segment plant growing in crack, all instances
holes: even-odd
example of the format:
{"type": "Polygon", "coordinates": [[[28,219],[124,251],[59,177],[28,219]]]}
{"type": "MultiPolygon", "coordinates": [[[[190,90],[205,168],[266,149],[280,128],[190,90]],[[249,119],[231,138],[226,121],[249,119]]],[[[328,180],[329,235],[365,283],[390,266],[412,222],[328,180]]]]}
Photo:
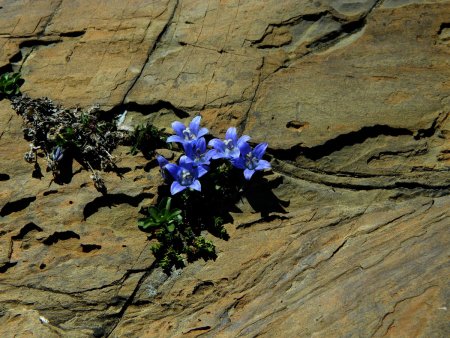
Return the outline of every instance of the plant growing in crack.
{"type": "Polygon", "coordinates": [[[138,224],[139,228],[144,231],[151,231],[156,229],[160,229],[165,227],[167,231],[171,233],[174,232],[176,227],[182,223],[181,209],[171,209],[171,197],[166,197],[161,200],[158,206],[148,208],[148,212],[149,216],[145,218],[139,219],[138,224]]]}
{"type": "Polygon", "coordinates": [[[166,137],[164,133],[166,129],[159,129],[149,123],[141,124],[136,126],[133,131],[129,137],[129,143],[131,144],[131,148],[130,153],[134,155],[141,151],[143,155],[147,158],[153,156],[155,149],[167,147],[166,137]]]}
{"type": "Polygon", "coordinates": [[[213,149],[208,149],[206,140],[208,129],[200,127],[201,117],[197,116],[187,126],[177,121],[171,124],[176,135],[168,137],[167,142],[176,142],[185,151],[176,163],[171,163],[159,154],[157,160],[166,184],[160,187],[159,192],[161,199],[159,206],[148,209],[146,218],[139,220],[138,224],[140,229],[151,233],[149,238],[159,240],[151,248],[159,265],[168,274],[172,268],[180,268],[191,262],[201,258],[207,260],[216,258],[216,251],[213,242],[205,237],[207,232],[226,241],[229,237],[224,225],[232,220],[229,212],[234,209],[246,188],[249,181],[256,172],[270,169],[270,163],[262,159],[268,143],[258,144],[253,150],[247,142],[251,139],[246,135],[238,137],[236,128],[229,128],[224,140],[212,139],[208,144],[213,149]]]}
{"type": "Polygon", "coordinates": [[[24,119],[24,138],[30,142],[30,151],[26,153],[24,157],[26,161],[38,165],[37,158],[42,155],[47,160],[47,170],[53,173],[55,182],[64,183],[70,180],[72,159],[76,159],[86,170],[91,171],[95,187],[100,191],[106,193],[106,188],[98,170],[114,171],[116,167],[115,160],[111,153],[124,138],[124,134],[117,129],[114,123],[99,119],[99,107],[93,107],[86,111],[75,109],[70,110],[56,105],[48,98],[36,99],[34,100],[24,96],[16,96],[11,99],[13,108],[24,119]]]}
{"type": "Polygon", "coordinates": [[[10,97],[15,96],[20,94],[20,88],[24,81],[22,80],[21,75],[20,73],[8,73],[8,72],[0,75],[0,100],[4,97],[10,97]]]}
{"type": "MultiPolygon", "coordinates": [[[[102,119],[99,107],[95,106],[87,110],[75,109],[67,109],[57,105],[47,98],[32,99],[21,95],[11,97],[12,108],[23,118],[24,124],[23,130],[25,139],[30,142],[30,150],[23,156],[28,163],[34,163],[33,177],[38,178],[43,177],[38,161],[39,156],[45,158],[47,165],[47,171],[52,172],[54,181],[59,184],[70,182],[72,175],[72,160],[75,159],[86,170],[91,172],[91,177],[97,190],[104,194],[108,192],[100,171],[112,171],[120,175],[116,163],[116,158],[111,154],[119,144],[131,146],[131,154],[135,155],[139,149],[147,157],[153,154],[156,148],[168,147],[163,129],[161,130],[148,123],[128,130],[120,129],[120,117],[118,121],[102,119]]],[[[121,118],[125,117],[125,112],[121,118]]]]}

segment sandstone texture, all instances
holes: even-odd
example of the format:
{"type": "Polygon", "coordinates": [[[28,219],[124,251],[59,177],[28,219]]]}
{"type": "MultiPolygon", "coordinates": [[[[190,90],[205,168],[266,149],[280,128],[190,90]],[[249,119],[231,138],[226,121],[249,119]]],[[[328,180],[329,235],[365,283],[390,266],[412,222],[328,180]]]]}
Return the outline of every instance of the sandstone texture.
{"type": "MultiPolygon", "coordinates": [[[[75,161],[71,181],[62,185],[53,182],[51,173],[42,170],[43,178],[32,174],[34,167],[22,159],[30,145],[23,139],[22,120],[11,108],[8,99],[0,100],[0,337],[449,337],[450,173],[450,0],[317,0],[313,1],[235,0],[76,1],[60,0],[0,0],[0,71],[20,71],[25,81],[21,92],[33,98],[46,96],[65,106],[87,108],[96,104],[110,117],[128,111],[126,123],[132,126],[145,121],[169,129],[172,120],[188,121],[198,113],[213,135],[220,138],[230,125],[251,136],[253,144],[266,141],[273,170],[265,175],[266,187],[254,186],[232,214],[234,220],[225,226],[231,238],[227,242],[208,235],[216,245],[219,257],[214,261],[197,261],[167,276],[156,265],[146,235],[136,227],[140,209],[155,203],[161,179],[156,163],[121,147],[114,152],[122,175],[103,173],[109,194],[103,195],[95,189],[89,174],[75,161]]],[[[45,170],[45,160],[38,158],[39,166],[45,170]]]]}

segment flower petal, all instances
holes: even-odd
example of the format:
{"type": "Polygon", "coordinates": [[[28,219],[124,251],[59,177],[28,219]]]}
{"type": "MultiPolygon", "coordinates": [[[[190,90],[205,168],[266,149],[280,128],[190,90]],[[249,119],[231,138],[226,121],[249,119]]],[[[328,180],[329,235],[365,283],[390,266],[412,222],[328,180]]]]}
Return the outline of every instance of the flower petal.
{"type": "Polygon", "coordinates": [[[235,159],[231,159],[231,162],[234,167],[241,169],[246,169],[245,164],[245,160],[241,157],[235,159]]]}
{"type": "Polygon", "coordinates": [[[173,195],[177,194],[177,193],[182,191],[188,187],[182,185],[176,181],[174,181],[171,186],[171,194],[173,195]]]}
{"type": "Polygon", "coordinates": [[[206,142],[204,138],[202,137],[200,138],[199,138],[195,144],[196,149],[200,151],[201,154],[205,153],[206,149],[206,142]]]}
{"type": "Polygon", "coordinates": [[[178,178],[178,173],[180,169],[178,165],[171,163],[170,163],[166,165],[165,168],[172,176],[175,180],[178,178]]]}
{"type": "Polygon", "coordinates": [[[184,124],[178,121],[174,121],[172,124],[172,128],[178,136],[182,137],[183,136],[183,132],[186,128],[184,124]]]}
{"type": "Polygon", "coordinates": [[[244,176],[246,180],[250,180],[255,171],[256,170],[245,169],[244,172],[244,176]]]}
{"type": "Polygon", "coordinates": [[[206,128],[201,128],[196,134],[198,138],[203,136],[207,134],[208,134],[208,129],[206,128]]]}
{"type": "Polygon", "coordinates": [[[207,173],[209,168],[205,166],[198,166],[197,169],[198,170],[197,177],[199,178],[206,174],[207,173]]]}
{"type": "Polygon", "coordinates": [[[199,131],[200,122],[201,120],[201,116],[197,116],[190,122],[189,127],[190,131],[195,135],[197,135],[199,131]]]}
{"type": "Polygon", "coordinates": [[[204,158],[205,163],[207,161],[211,161],[209,160],[213,157],[215,150],[209,150],[209,151],[205,153],[204,158]]]}
{"type": "Polygon", "coordinates": [[[183,164],[189,163],[193,163],[194,161],[194,159],[187,156],[186,155],[182,155],[180,158],[180,165],[182,161],[183,164]],[[183,161],[182,159],[183,157],[183,161]]]}
{"type": "Polygon", "coordinates": [[[184,138],[181,137],[177,135],[173,135],[167,138],[167,140],[168,143],[171,142],[185,143],[185,142],[184,138]]]}
{"type": "Polygon", "coordinates": [[[242,135],[244,136],[241,136],[237,142],[237,146],[240,147],[241,144],[248,142],[251,138],[251,137],[247,135],[242,135]]]}
{"type": "Polygon", "coordinates": [[[227,131],[225,137],[226,140],[231,139],[229,140],[233,140],[234,145],[237,140],[237,132],[235,127],[229,127],[227,131]]]}
{"type": "Polygon", "coordinates": [[[156,159],[160,167],[163,168],[169,163],[167,159],[160,155],[158,155],[157,154],[156,159]]]}
{"type": "Polygon", "coordinates": [[[201,184],[199,180],[194,180],[194,181],[189,187],[194,190],[201,191],[201,184]]]}
{"type": "Polygon", "coordinates": [[[253,153],[256,158],[261,159],[265,152],[267,147],[268,147],[268,143],[264,143],[266,142],[258,144],[255,148],[254,147],[253,153]]]}
{"type": "Polygon", "coordinates": [[[249,143],[244,142],[239,145],[239,149],[242,157],[246,155],[247,154],[253,150],[251,148],[250,145],[247,144],[249,143]]]}
{"type": "Polygon", "coordinates": [[[193,142],[184,142],[183,145],[184,150],[187,157],[193,160],[195,159],[195,155],[194,151],[195,143],[193,142]]]}
{"type": "Polygon", "coordinates": [[[225,150],[225,145],[223,141],[219,139],[215,138],[210,141],[209,141],[208,145],[212,147],[218,151],[223,153],[225,150]]]}
{"type": "Polygon", "coordinates": [[[239,158],[240,154],[240,152],[239,148],[236,147],[232,149],[228,154],[228,158],[232,159],[235,158],[239,158]]]}
{"type": "Polygon", "coordinates": [[[271,169],[271,166],[269,162],[265,160],[259,160],[257,167],[254,169],[257,170],[271,169]]]}
{"type": "Polygon", "coordinates": [[[187,169],[187,166],[191,163],[187,160],[187,156],[184,156],[184,155],[180,157],[179,162],[179,166],[187,169]]]}
{"type": "Polygon", "coordinates": [[[224,157],[224,154],[214,149],[213,149],[209,151],[208,154],[210,157],[210,159],[219,159],[224,157]]]}

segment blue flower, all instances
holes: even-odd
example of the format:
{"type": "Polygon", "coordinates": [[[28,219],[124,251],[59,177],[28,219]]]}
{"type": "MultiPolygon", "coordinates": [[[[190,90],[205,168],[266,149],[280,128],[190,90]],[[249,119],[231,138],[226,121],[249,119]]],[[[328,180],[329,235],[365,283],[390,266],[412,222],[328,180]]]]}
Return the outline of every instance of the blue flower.
{"type": "Polygon", "coordinates": [[[252,150],[250,146],[247,143],[243,143],[240,147],[240,156],[236,159],[231,159],[234,166],[240,169],[244,169],[244,176],[246,180],[250,180],[255,171],[257,171],[272,168],[269,162],[265,160],[262,160],[262,156],[263,156],[268,145],[267,143],[263,143],[259,144],[252,150]]]}
{"type": "Polygon", "coordinates": [[[245,134],[238,139],[236,128],[230,127],[227,131],[225,136],[225,140],[223,141],[217,138],[213,139],[208,144],[214,148],[211,152],[211,158],[214,159],[224,158],[229,159],[235,159],[239,158],[240,154],[240,148],[251,138],[245,134]]]}
{"type": "Polygon", "coordinates": [[[208,130],[205,128],[200,128],[200,124],[201,116],[196,116],[190,123],[188,128],[182,122],[176,121],[172,123],[172,127],[176,134],[167,138],[167,142],[178,142],[183,144],[194,141],[198,139],[208,133],[208,130]]]}
{"type": "Polygon", "coordinates": [[[156,159],[159,165],[161,174],[163,178],[164,179],[168,178],[166,177],[165,168],[167,164],[169,164],[168,160],[162,156],[157,154],[156,159]]]}
{"type": "Polygon", "coordinates": [[[64,149],[58,146],[53,151],[50,156],[50,159],[55,163],[60,161],[63,157],[64,153],[64,149]]]}
{"type": "Polygon", "coordinates": [[[206,143],[205,139],[202,137],[195,141],[189,142],[184,143],[183,145],[186,155],[184,155],[186,163],[192,163],[196,166],[205,166],[210,164],[211,155],[211,151],[207,152],[206,143]]]}
{"type": "Polygon", "coordinates": [[[188,188],[199,191],[201,191],[201,185],[198,179],[202,176],[208,172],[204,167],[200,166],[195,166],[191,163],[186,162],[186,157],[181,157],[179,165],[174,164],[170,163],[165,165],[165,169],[167,169],[173,177],[174,181],[171,186],[171,194],[174,195],[188,188]]]}

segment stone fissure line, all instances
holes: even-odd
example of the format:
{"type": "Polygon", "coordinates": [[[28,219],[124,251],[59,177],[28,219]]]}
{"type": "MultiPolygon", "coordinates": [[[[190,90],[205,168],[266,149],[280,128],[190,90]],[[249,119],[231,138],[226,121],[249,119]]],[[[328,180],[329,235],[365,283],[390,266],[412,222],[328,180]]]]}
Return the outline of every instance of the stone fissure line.
{"type": "Polygon", "coordinates": [[[60,0],[58,4],[55,7],[55,8],[49,16],[49,17],[42,30],[38,36],[39,37],[41,37],[45,35],[47,29],[50,25],[51,24],[54,17],[59,11],[64,0],[60,0]]]}
{"type": "Polygon", "coordinates": [[[264,80],[263,81],[262,76],[264,69],[265,61],[265,57],[262,57],[261,61],[261,65],[259,67],[259,73],[257,79],[257,84],[256,84],[254,92],[250,100],[248,109],[247,110],[244,114],[243,120],[239,127],[240,132],[243,133],[245,131],[250,113],[253,106],[259,90],[261,84],[264,80]]]}
{"type": "Polygon", "coordinates": [[[133,301],[141,287],[143,283],[151,273],[156,267],[156,261],[155,261],[140,278],[136,286],[133,291],[127,299],[121,309],[117,315],[117,319],[113,326],[109,329],[109,332],[104,336],[107,338],[111,336],[115,329],[121,321],[126,311],[133,301]]]}
{"type": "MultiPolygon", "coordinates": [[[[389,184],[383,183],[376,185],[370,182],[370,181],[364,184],[366,178],[352,177],[356,180],[363,182],[361,184],[345,182],[345,176],[343,181],[332,181],[331,178],[335,179],[341,178],[341,176],[328,174],[327,175],[315,173],[315,172],[305,168],[295,168],[300,170],[307,171],[302,174],[300,173],[294,173],[283,168],[289,164],[288,163],[277,159],[280,164],[276,163],[272,163],[272,170],[277,173],[295,180],[303,180],[311,183],[320,184],[334,188],[356,191],[361,191],[378,190],[382,191],[387,190],[401,190],[405,189],[408,191],[418,189],[424,192],[431,193],[441,190],[444,195],[450,194],[450,183],[445,185],[430,185],[413,181],[397,181],[389,184]],[[332,177],[327,180],[327,176],[331,176],[332,177]]],[[[401,175],[396,176],[392,175],[391,178],[402,179],[401,175]]]]}
{"type": "MultiPolygon", "coordinates": [[[[315,14],[310,14],[311,19],[317,16],[317,21],[323,17],[329,17],[341,24],[342,24],[339,30],[333,31],[326,35],[317,39],[306,46],[309,50],[302,54],[288,60],[287,60],[274,71],[271,75],[283,69],[290,68],[300,69],[292,66],[294,62],[306,57],[323,51],[334,46],[343,39],[360,32],[367,24],[367,19],[374,9],[380,6],[384,0],[377,0],[367,12],[354,21],[348,21],[346,20],[331,8],[323,12],[315,14]]],[[[293,23],[290,22],[277,24],[272,24],[273,27],[278,27],[286,25],[292,25],[300,22],[304,18],[309,16],[292,17],[293,23]]],[[[261,41],[263,41],[265,36],[262,36],[261,41]]]]}
{"type": "Polygon", "coordinates": [[[153,53],[157,48],[161,42],[162,38],[164,37],[167,32],[169,27],[172,22],[176,12],[179,5],[179,0],[174,0],[173,3],[174,3],[171,14],[162,30],[149,50],[146,59],[143,64],[140,71],[132,82],[128,89],[124,95],[122,101],[120,105],[125,104],[126,99],[129,94],[143,73],[143,72],[153,53]]]}
{"type": "MultiPolygon", "coordinates": [[[[37,34],[36,37],[38,40],[44,36],[45,36],[46,31],[49,26],[51,23],[54,17],[60,9],[62,4],[64,0],[60,0],[58,4],[55,7],[55,8],[49,16],[47,21],[44,25],[42,31],[37,34]]],[[[35,49],[35,46],[32,46],[30,51],[23,58],[19,67],[18,72],[20,73],[24,64],[25,64],[30,55],[32,54],[35,49]]],[[[21,53],[20,48],[19,49],[18,53],[21,53]]],[[[40,20],[39,23],[37,24],[40,24],[40,20]]]]}
{"type": "MultiPolygon", "coordinates": [[[[331,283],[332,283],[344,276],[354,272],[359,269],[366,270],[380,263],[383,259],[402,248],[403,243],[412,238],[417,238],[422,236],[427,233],[425,232],[419,235],[410,237],[400,243],[398,247],[392,250],[385,255],[379,260],[373,264],[367,267],[357,266],[351,268],[344,271],[340,274],[327,281],[323,284],[318,286],[312,290],[304,297],[298,300],[298,302],[302,302],[309,299],[313,297],[313,293],[317,293],[317,291],[322,289],[331,283]]],[[[330,261],[345,245],[350,239],[358,236],[354,235],[347,238],[333,251],[331,255],[318,262],[313,266],[308,267],[295,274],[298,276],[309,270],[313,270],[315,269],[324,263],[330,261]]],[[[394,220],[389,221],[385,224],[389,224],[398,220],[398,219],[411,214],[412,213],[407,213],[394,220]]],[[[432,202],[430,206],[427,210],[422,210],[421,213],[426,212],[433,204],[432,202]]],[[[248,325],[251,326],[258,322],[259,320],[248,325]]],[[[274,314],[279,311],[275,311],[270,314],[274,314]]],[[[415,214],[415,211],[411,212],[415,214]]]]}
{"type": "MultiPolygon", "coordinates": [[[[351,244],[347,242],[348,238],[344,242],[341,247],[338,247],[329,259],[330,259],[342,249],[345,248],[346,250],[346,243],[349,244],[351,244]]],[[[253,102],[257,95],[255,90],[255,94],[253,97],[250,107],[250,110],[253,103],[253,102]]],[[[121,322],[122,318],[123,317],[121,317],[115,327],[121,322]]],[[[131,300],[129,305],[134,304],[136,304],[132,302],[135,300],[131,300]]],[[[127,310],[125,309],[122,315],[123,316],[127,310]]],[[[146,270],[142,270],[144,271],[138,271],[141,272],[146,272],[146,270]]],[[[142,68],[141,73],[142,74],[144,68],[142,68]]],[[[139,289],[137,289],[136,292],[139,292],[139,289]]],[[[259,77],[261,77],[261,73],[260,72],[259,77]]],[[[114,330],[114,327],[113,329],[111,332],[115,331],[114,330]]],[[[258,84],[259,87],[261,81],[258,84]]],[[[378,228],[373,231],[380,229],[378,228]]],[[[142,254],[142,250],[141,252],[140,256],[142,254]]],[[[142,284],[140,287],[142,288],[142,284]]],[[[142,67],[145,67],[145,63],[144,66],[142,67]]],[[[141,75],[137,76],[140,77],[141,75]]],[[[143,284],[145,281],[144,279],[143,284]]],[[[397,177],[395,176],[394,176],[392,177],[397,177]]],[[[411,188],[411,186],[408,187],[411,188]]],[[[389,222],[392,223],[392,222],[393,221],[389,222]]],[[[419,237],[417,236],[416,236],[414,237],[419,237]]],[[[293,68],[295,68],[294,66],[293,68]]],[[[377,189],[376,187],[375,189],[377,189]]],[[[124,99],[125,101],[125,98],[124,99]]],[[[366,209],[367,211],[367,208],[366,209]]]]}
{"type": "MultiPolygon", "coordinates": [[[[338,251],[344,247],[347,242],[348,238],[347,238],[335,250],[332,255],[325,259],[317,263],[315,266],[304,269],[301,273],[302,273],[307,270],[313,269],[320,265],[322,263],[330,260],[335,256],[338,251]]],[[[356,221],[357,220],[362,217],[373,204],[379,196],[381,194],[381,190],[372,200],[371,202],[367,204],[360,216],[356,217],[356,221]]],[[[352,271],[356,271],[354,270],[359,268],[357,267],[353,268],[355,269],[349,271],[349,270],[344,271],[343,273],[333,279],[334,280],[352,271]]],[[[323,288],[324,284],[321,286],[314,289],[316,290],[322,288],[323,288]]],[[[400,165],[398,165],[395,171],[396,173],[400,167],[400,165]]],[[[409,154],[408,158],[411,156],[409,154]]],[[[434,204],[432,203],[430,207],[434,204]]],[[[330,282],[332,281],[328,281],[328,283],[330,282]]],[[[243,328],[241,331],[242,332],[243,328]]]]}
{"type": "Polygon", "coordinates": [[[403,298],[395,302],[392,308],[392,310],[388,311],[380,320],[374,331],[371,335],[373,338],[382,327],[384,322],[389,315],[395,313],[396,310],[398,306],[399,305],[404,302],[421,296],[426,293],[429,289],[434,288],[439,286],[437,285],[429,285],[423,290],[419,293],[414,295],[403,298]]]}

